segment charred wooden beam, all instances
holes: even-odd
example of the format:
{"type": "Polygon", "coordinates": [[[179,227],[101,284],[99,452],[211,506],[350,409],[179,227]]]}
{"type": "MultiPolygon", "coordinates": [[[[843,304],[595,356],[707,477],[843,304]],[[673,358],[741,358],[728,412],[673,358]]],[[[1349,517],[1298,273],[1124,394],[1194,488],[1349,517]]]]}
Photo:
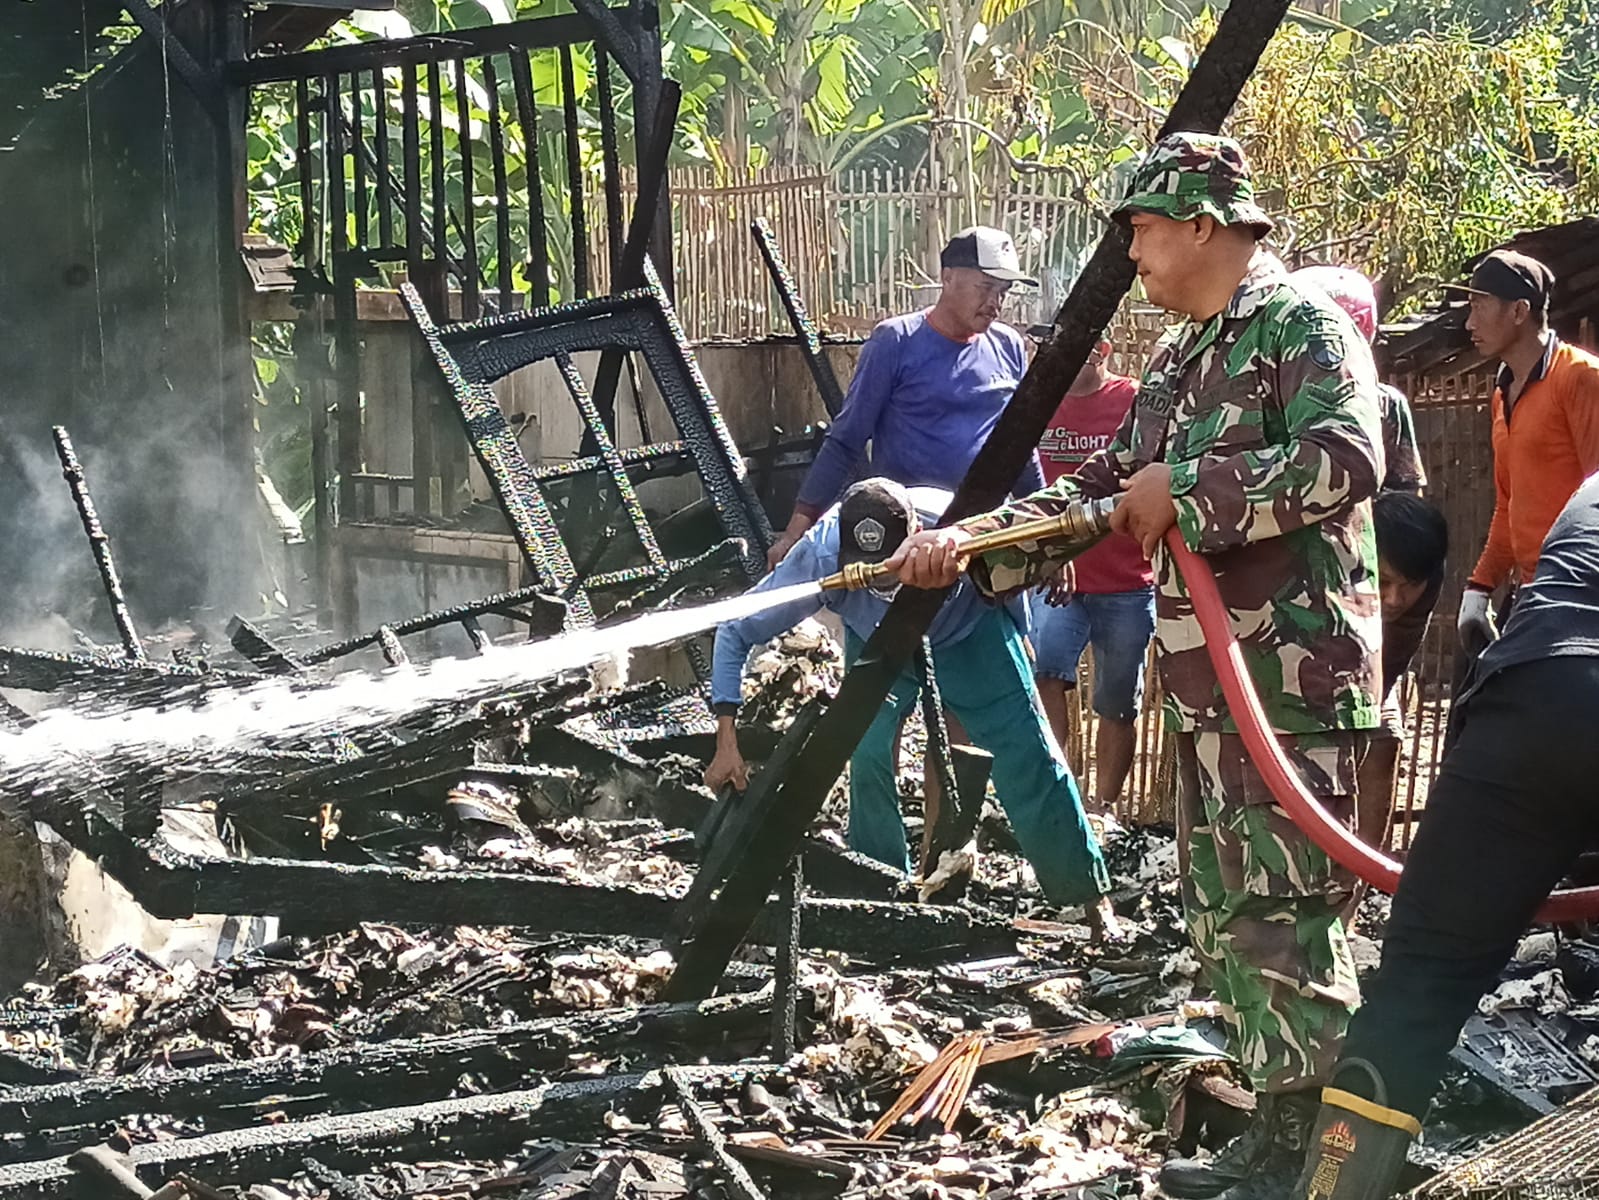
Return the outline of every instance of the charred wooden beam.
{"type": "Polygon", "coordinates": [[[126,0],[124,7],[144,34],[160,45],[160,52],[212,120],[220,124],[223,119],[223,92],[217,77],[201,65],[181,39],[168,26],[168,9],[154,7],[149,0],[126,0]]]}
{"type": "Polygon", "coordinates": [[[809,314],[795,280],[769,223],[764,216],[752,222],[751,231],[776,291],[798,339],[801,350],[829,417],[836,418],[842,409],[844,396],[836,374],[823,352],[820,334],[809,314]]]}
{"type": "MultiPolygon", "coordinates": [[[[127,1156],[135,1172],[145,1184],[158,1185],[182,1172],[215,1185],[228,1186],[295,1174],[309,1155],[335,1171],[357,1172],[375,1162],[404,1162],[435,1154],[443,1143],[462,1156],[509,1151],[532,1137],[588,1136],[606,1111],[616,1108],[640,1117],[660,1104],[666,1084],[659,1070],[547,1085],[519,1091],[275,1125],[134,1146],[127,1156]]],[[[102,1185],[76,1172],[63,1157],[0,1168],[0,1200],[104,1200],[102,1185]]],[[[739,1079],[748,1072],[738,1067],[682,1067],[684,1079],[699,1083],[739,1079]]]]}
{"type": "Polygon", "coordinates": [[[711,826],[700,830],[704,847],[700,865],[681,910],[681,923],[673,943],[678,964],[664,994],[680,1000],[709,996],[756,911],[767,902],[770,892],[750,899],[754,907],[730,906],[719,902],[727,881],[737,870],[753,839],[768,819],[768,810],[790,765],[815,729],[826,709],[826,695],[813,698],[796,716],[776,749],[745,791],[725,793],[711,816],[711,826]]]}
{"type": "MultiPolygon", "coordinates": [[[[429,103],[430,176],[431,240],[435,259],[442,264],[449,261],[448,238],[449,214],[447,195],[445,130],[441,69],[439,62],[427,63],[426,75],[429,103]]],[[[446,308],[440,310],[441,316],[447,316],[447,295],[445,295],[446,308]]],[[[447,293],[447,280],[440,283],[447,293]]]]}
{"type": "Polygon", "coordinates": [[[565,138],[564,145],[567,170],[568,215],[571,231],[571,253],[574,299],[582,299],[591,296],[589,250],[579,115],[572,48],[564,44],[558,51],[565,138]]]}
{"type": "Polygon", "coordinates": [[[933,832],[959,804],[951,744],[930,641],[924,638],[916,663],[921,682],[920,702],[927,738],[924,768],[926,774],[923,852],[920,856],[921,872],[924,879],[931,873],[929,861],[936,865],[937,857],[932,851],[933,832]]]}
{"type": "MultiPolygon", "coordinates": [[[[549,259],[543,184],[539,154],[530,151],[526,156],[529,254],[528,271],[534,307],[547,307],[550,303],[549,259]]],[[[525,147],[534,148],[539,146],[538,114],[529,59],[526,51],[514,50],[509,55],[519,123],[525,147]]]]}
{"type": "MultiPolygon", "coordinates": [[[[374,98],[374,119],[375,132],[372,146],[367,141],[363,99],[368,77],[362,73],[352,73],[349,78],[351,118],[346,128],[348,142],[351,147],[352,193],[356,244],[364,248],[372,245],[370,225],[371,207],[368,184],[368,167],[376,173],[387,174],[387,140],[381,111],[385,101],[382,72],[370,72],[370,85],[374,98]]],[[[386,194],[380,182],[377,193],[381,212],[386,194]]],[[[342,99],[336,110],[342,119],[342,99]]],[[[380,235],[380,244],[388,244],[380,235]]]]}
{"type": "MultiPolygon", "coordinates": [[[[442,62],[521,49],[551,48],[594,40],[597,28],[590,16],[574,13],[528,19],[507,24],[488,25],[404,39],[388,39],[230,63],[225,74],[230,84],[252,85],[415,63],[442,62]]],[[[605,30],[627,34],[636,26],[628,6],[607,7],[601,3],[593,15],[604,17],[605,30]]],[[[633,41],[629,35],[620,46],[608,46],[627,67],[633,41]]]]}
{"type": "Polygon", "coordinates": [[[424,273],[423,186],[419,95],[416,64],[406,64],[401,67],[403,196],[408,278],[420,281],[424,273]]]}
{"type": "MultiPolygon", "coordinates": [[[[76,829],[71,836],[80,849],[95,856],[153,917],[184,920],[198,914],[276,915],[289,920],[350,925],[369,920],[403,924],[492,924],[554,932],[627,935],[665,940],[678,926],[681,903],[654,890],[615,884],[580,884],[524,875],[468,870],[443,872],[267,858],[236,860],[187,855],[130,841],[116,830],[97,826],[92,835],[76,829]]],[[[975,907],[805,898],[800,907],[800,940],[802,945],[883,959],[922,957],[955,948],[1006,950],[1014,946],[1014,931],[1006,921],[975,907]]],[[[784,914],[774,911],[757,915],[748,937],[761,944],[775,945],[783,938],[784,914]]],[[[708,993],[722,977],[720,973],[703,989],[708,993]]]]}
{"type": "Polygon", "coordinates": [[[803,858],[797,856],[790,864],[782,880],[776,910],[779,927],[774,959],[774,982],[771,1031],[772,1054],[779,1061],[787,1061],[797,1050],[796,1024],[797,1020],[801,906],[804,898],[803,858]]]}
{"type": "Polygon", "coordinates": [[[189,1070],[19,1088],[0,1093],[0,1162],[34,1161],[108,1134],[106,1125],[141,1113],[206,1118],[211,1129],[253,1126],[267,1113],[309,1102],[366,1110],[377,1095],[388,1104],[419,1102],[447,1095],[468,1072],[495,1088],[511,1087],[536,1071],[557,1071],[577,1048],[603,1055],[624,1048],[630,1051],[686,1049],[698,1054],[715,1049],[724,1038],[758,1036],[772,1004],[766,995],[743,993],[695,1004],[657,1004],[640,1008],[569,1014],[505,1027],[339,1047],[286,1058],[210,1065],[189,1070]]]}
{"type": "Polygon", "coordinates": [[[136,662],[146,662],[146,656],[133,623],[126,599],[110,548],[109,539],[99,518],[87,485],[84,469],[78,459],[67,431],[64,427],[55,426],[52,432],[59,460],[91,549],[127,658],[136,662]]]}
{"type": "Polygon", "coordinates": [[[472,105],[465,57],[455,57],[453,63],[459,152],[461,160],[462,217],[461,221],[465,266],[462,278],[462,316],[469,321],[480,315],[482,281],[478,256],[476,206],[474,196],[474,180],[475,176],[472,128],[472,105]]]}
{"type": "Polygon", "coordinates": [[[60,653],[0,646],[0,687],[39,692],[73,691],[135,703],[171,698],[172,694],[185,688],[203,688],[248,686],[262,679],[258,674],[171,663],[137,662],[100,655],[60,653]]]}
{"type": "Polygon", "coordinates": [[[494,208],[498,310],[503,313],[511,310],[514,282],[511,249],[510,206],[505,139],[502,121],[499,81],[492,57],[484,57],[481,64],[484,78],[492,173],[495,195],[494,208]]]}
{"type": "MultiPolygon", "coordinates": [[[[402,637],[489,614],[503,614],[526,607],[531,615],[529,621],[531,634],[540,636],[559,632],[564,622],[566,607],[563,601],[548,594],[547,589],[536,586],[493,595],[465,604],[390,623],[387,627],[392,633],[402,637]]],[[[382,630],[374,630],[345,640],[320,647],[301,656],[304,665],[314,665],[334,660],[380,642],[382,630]]]]}
{"type": "Polygon", "coordinates": [[[726,1140],[694,1097],[692,1081],[679,1067],[666,1067],[662,1072],[669,1089],[696,1138],[709,1154],[722,1177],[739,1200],[767,1200],[743,1165],[729,1154],[726,1140]]]}
{"type": "MultiPolygon", "coordinates": [[[[623,248],[623,234],[619,155],[616,125],[616,106],[610,70],[610,56],[602,42],[595,50],[595,72],[598,88],[598,102],[600,121],[603,171],[602,175],[606,204],[607,246],[614,290],[623,248]]],[[[643,439],[651,440],[646,431],[643,439]]]]}
{"type": "MultiPolygon", "coordinates": [[[[641,163],[637,198],[620,258],[613,266],[611,291],[618,292],[641,287],[645,280],[644,266],[667,179],[669,158],[681,97],[680,87],[674,80],[663,84],[648,142],[650,153],[641,163]]],[[[597,370],[594,399],[606,430],[615,437],[615,397],[626,355],[623,350],[611,349],[603,353],[597,370]]],[[[593,454],[593,447],[585,441],[584,454],[593,454]]]]}
{"type": "Polygon", "coordinates": [[[229,622],[226,631],[233,648],[264,672],[270,674],[303,674],[306,665],[290,652],[274,643],[270,637],[248,620],[236,615],[229,622]]]}
{"type": "Polygon", "coordinates": [[[602,0],[573,0],[573,8],[591,24],[598,43],[617,60],[632,83],[637,84],[644,75],[637,49],[637,38],[641,31],[639,23],[635,20],[632,4],[609,6],[602,0]]]}
{"type": "MultiPolygon", "coordinates": [[[[628,474],[627,467],[614,442],[614,392],[621,368],[622,351],[607,351],[601,356],[598,387],[605,388],[607,363],[614,365],[609,380],[612,408],[603,408],[596,393],[591,395],[570,354],[557,354],[555,359],[568,391],[585,423],[584,453],[598,453],[610,475],[616,501],[622,507],[645,554],[652,572],[665,574],[670,568],[628,474]]],[[[590,499],[598,500],[598,487],[588,491],[590,499]]],[[[581,573],[586,580],[592,578],[586,568],[581,573]]]]}

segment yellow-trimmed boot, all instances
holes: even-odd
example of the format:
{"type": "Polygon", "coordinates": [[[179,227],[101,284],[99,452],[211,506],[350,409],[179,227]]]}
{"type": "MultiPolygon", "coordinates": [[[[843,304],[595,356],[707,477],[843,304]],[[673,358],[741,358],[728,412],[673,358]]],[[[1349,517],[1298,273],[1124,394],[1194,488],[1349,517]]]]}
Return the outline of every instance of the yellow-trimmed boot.
{"type": "Polygon", "coordinates": [[[1408,1148],[1421,1131],[1419,1120],[1411,1115],[1386,1106],[1386,1088],[1375,1068],[1363,1060],[1349,1060],[1339,1065],[1339,1076],[1352,1069],[1366,1073],[1378,1102],[1332,1086],[1322,1090],[1322,1104],[1311,1137],[1304,1170],[1292,1194],[1292,1200],[1387,1200],[1392,1195],[1406,1162],[1408,1148]]]}

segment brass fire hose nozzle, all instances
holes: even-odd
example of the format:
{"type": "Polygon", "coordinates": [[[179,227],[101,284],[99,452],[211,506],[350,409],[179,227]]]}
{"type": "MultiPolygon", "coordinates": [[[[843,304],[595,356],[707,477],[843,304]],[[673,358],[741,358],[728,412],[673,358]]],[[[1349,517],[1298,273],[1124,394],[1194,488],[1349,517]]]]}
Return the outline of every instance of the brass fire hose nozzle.
{"type": "MultiPolygon", "coordinates": [[[[1057,515],[974,536],[968,542],[965,548],[968,555],[973,556],[1004,547],[1039,541],[1063,542],[1080,552],[1089,548],[1110,531],[1110,516],[1116,505],[1115,497],[1074,502],[1057,515]]],[[[870,586],[889,573],[876,563],[853,562],[820,582],[823,590],[856,590],[870,586]]]]}

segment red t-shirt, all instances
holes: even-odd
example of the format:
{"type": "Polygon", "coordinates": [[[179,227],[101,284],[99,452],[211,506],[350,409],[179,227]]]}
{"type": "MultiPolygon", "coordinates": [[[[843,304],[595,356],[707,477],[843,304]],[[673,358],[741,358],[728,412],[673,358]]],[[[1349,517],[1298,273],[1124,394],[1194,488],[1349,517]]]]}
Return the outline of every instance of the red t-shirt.
{"type": "MultiPolygon", "coordinates": [[[[1083,396],[1065,396],[1038,446],[1039,458],[1046,485],[1076,472],[1089,457],[1110,444],[1134,402],[1138,383],[1129,377],[1111,376],[1101,389],[1083,396]]],[[[1153,585],[1153,571],[1137,542],[1126,534],[1115,534],[1074,560],[1076,591],[1094,594],[1127,592],[1153,585]]]]}

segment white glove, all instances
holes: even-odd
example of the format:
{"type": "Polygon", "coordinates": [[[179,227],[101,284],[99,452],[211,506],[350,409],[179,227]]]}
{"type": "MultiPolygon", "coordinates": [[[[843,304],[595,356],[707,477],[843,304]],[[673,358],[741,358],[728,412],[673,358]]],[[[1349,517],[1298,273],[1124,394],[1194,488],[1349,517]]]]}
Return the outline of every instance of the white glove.
{"type": "Polygon", "coordinates": [[[1498,637],[1490,607],[1491,594],[1480,589],[1468,587],[1463,591],[1458,614],[1457,631],[1461,644],[1469,648],[1480,648],[1498,637]]]}

